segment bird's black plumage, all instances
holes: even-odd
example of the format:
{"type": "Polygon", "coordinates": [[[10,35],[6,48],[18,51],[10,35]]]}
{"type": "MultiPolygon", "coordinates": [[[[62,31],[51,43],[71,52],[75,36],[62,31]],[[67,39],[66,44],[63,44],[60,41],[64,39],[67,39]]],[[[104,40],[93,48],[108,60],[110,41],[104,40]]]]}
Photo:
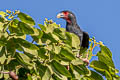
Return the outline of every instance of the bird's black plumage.
{"type": "Polygon", "coordinates": [[[66,20],[66,31],[76,34],[80,39],[80,45],[82,48],[86,48],[87,49],[89,45],[89,36],[87,32],[82,31],[77,23],[75,15],[71,12],[69,11],[61,11],[57,16],[58,18],[62,18],[66,20]]]}

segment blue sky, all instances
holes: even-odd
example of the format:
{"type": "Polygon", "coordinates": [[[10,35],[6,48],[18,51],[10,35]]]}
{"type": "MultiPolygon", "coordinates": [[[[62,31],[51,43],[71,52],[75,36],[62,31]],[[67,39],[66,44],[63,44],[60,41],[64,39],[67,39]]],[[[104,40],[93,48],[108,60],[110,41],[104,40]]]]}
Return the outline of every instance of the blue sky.
{"type": "Polygon", "coordinates": [[[28,14],[33,17],[33,18],[36,22],[37,23],[43,23],[43,22],[45,18],[52,19],[58,24],[61,24],[62,27],[65,27],[65,21],[61,19],[57,19],[56,17],[57,13],[58,13],[63,10],[69,10],[75,13],[76,17],[77,17],[77,21],[81,28],[85,31],[89,33],[90,37],[95,36],[96,40],[99,41],[103,41],[105,45],[106,45],[109,47],[113,54],[113,58],[116,68],[120,70],[120,46],[119,48],[120,42],[120,35],[119,37],[120,31],[120,0],[1,0],[0,3],[0,10],[1,10],[5,11],[6,9],[13,10],[19,10],[23,12],[28,14]]]}

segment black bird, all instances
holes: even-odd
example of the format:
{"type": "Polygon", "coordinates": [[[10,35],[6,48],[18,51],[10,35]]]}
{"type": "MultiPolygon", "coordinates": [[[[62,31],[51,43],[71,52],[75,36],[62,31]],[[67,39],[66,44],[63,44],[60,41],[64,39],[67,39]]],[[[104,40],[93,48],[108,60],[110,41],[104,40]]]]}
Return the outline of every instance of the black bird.
{"type": "MultiPolygon", "coordinates": [[[[69,11],[61,11],[57,16],[57,18],[61,18],[65,20],[66,20],[66,31],[76,34],[80,39],[80,43],[81,49],[79,50],[83,49],[86,50],[88,48],[89,44],[89,37],[88,33],[81,30],[77,23],[75,15],[71,12],[69,11]]],[[[80,50],[80,52],[81,52],[81,51],[80,50]]]]}

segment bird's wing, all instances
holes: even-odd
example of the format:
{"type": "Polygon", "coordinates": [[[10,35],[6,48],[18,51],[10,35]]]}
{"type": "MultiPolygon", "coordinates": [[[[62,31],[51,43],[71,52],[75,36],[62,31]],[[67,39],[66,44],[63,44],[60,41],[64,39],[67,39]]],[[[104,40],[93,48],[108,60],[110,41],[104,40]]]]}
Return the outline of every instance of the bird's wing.
{"type": "Polygon", "coordinates": [[[88,49],[89,45],[89,37],[88,33],[83,31],[83,35],[82,39],[83,37],[82,42],[80,50],[80,54],[83,53],[88,49]]]}
{"type": "Polygon", "coordinates": [[[88,33],[83,31],[83,35],[82,46],[84,48],[88,48],[89,44],[89,37],[88,33]]]}

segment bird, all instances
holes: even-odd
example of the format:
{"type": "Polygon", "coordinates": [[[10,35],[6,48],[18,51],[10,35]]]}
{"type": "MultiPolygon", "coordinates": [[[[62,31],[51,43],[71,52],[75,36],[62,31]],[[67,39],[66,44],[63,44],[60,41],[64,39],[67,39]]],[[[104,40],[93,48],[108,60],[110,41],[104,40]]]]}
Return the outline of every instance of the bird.
{"type": "Polygon", "coordinates": [[[80,40],[80,53],[81,53],[87,50],[89,46],[89,34],[81,29],[77,23],[76,17],[73,12],[67,10],[63,10],[65,11],[62,11],[57,14],[57,18],[61,18],[65,20],[66,22],[66,31],[72,33],[76,34],[79,38],[80,40]]]}

